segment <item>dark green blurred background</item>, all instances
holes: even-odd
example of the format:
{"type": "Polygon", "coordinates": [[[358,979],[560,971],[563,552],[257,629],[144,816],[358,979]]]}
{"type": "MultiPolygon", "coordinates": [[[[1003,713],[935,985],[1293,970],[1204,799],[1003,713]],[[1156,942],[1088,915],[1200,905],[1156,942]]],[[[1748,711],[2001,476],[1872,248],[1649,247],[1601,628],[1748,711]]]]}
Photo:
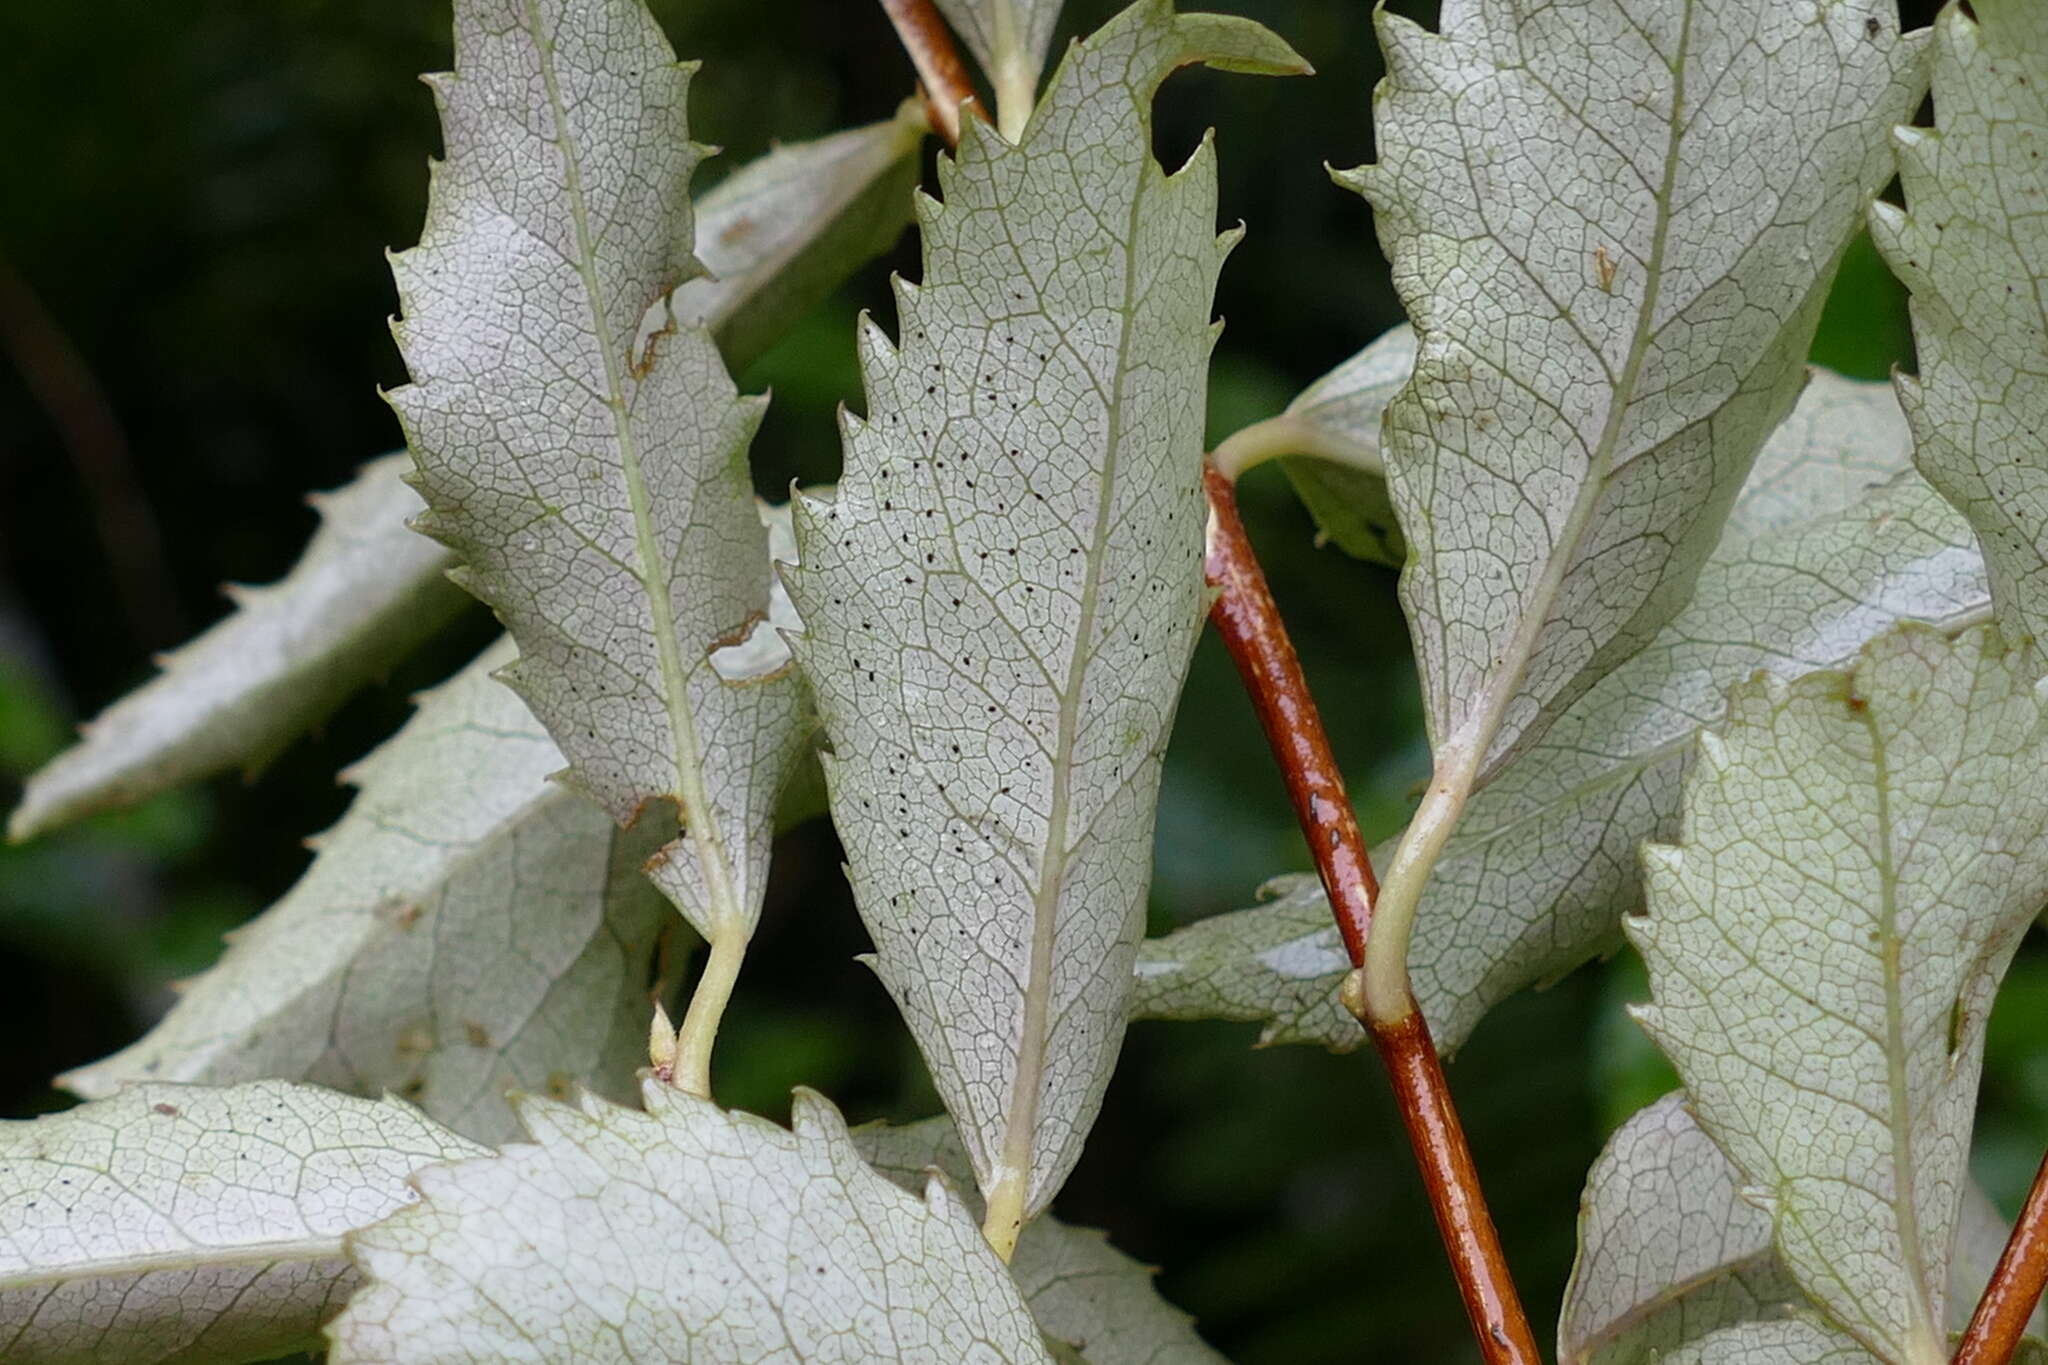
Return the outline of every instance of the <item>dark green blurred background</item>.
{"type": "MultiPolygon", "coordinates": [[[[266,582],[285,571],[313,520],[300,501],[399,441],[376,387],[404,380],[384,322],[396,304],[381,252],[415,239],[436,131],[429,97],[412,76],[448,63],[443,0],[111,0],[91,7],[15,0],[0,9],[0,808],[79,720],[150,675],[149,656],[221,614],[220,581],[266,582]]],[[[1161,1285],[1242,1363],[1476,1360],[1375,1061],[1292,1049],[1253,1052],[1247,1025],[1137,1025],[1098,1128],[1058,1210],[1164,1268],[1161,1285]]],[[[47,1078],[131,1040],[166,1006],[168,983],[210,963],[220,935],[282,893],[306,862],[299,839],[332,823],[347,800],[333,774],[401,721],[408,693],[451,671],[493,633],[480,611],[249,784],[225,780],[0,856],[0,1114],[62,1105],[47,1078]]],[[[1251,229],[1224,272],[1218,307],[1228,321],[1211,382],[1212,437],[1260,417],[1400,317],[1364,203],[1330,185],[1321,166],[1370,160],[1369,93],[1380,67],[1364,0],[1242,0],[1319,68],[1314,80],[1272,81],[1191,72],[1172,81],[1160,105],[1160,155],[1176,163],[1210,124],[1218,128],[1223,219],[1251,229]]],[[[1512,1261],[1545,1338],[1571,1262],[1579,1183],[1607,1130],[1670,1080],[1620,1007],[1644,994],[1638,967],[1622,961],[1499,1008],[1450,1069],[1512,1261]]],[[[781,1117],[795,1082],[825,1090],[857,1120],[931,1113],[937,1105],[881,989],[851,958],[865,946],[822,821],[783,840],[762,933],[720,1047],[721,1097],[781,1117]]],[[[1277,470],[1248,475],[1243,501],[1370,836],[1395,830],[1427,760],[1392,574],[1321,549],[1277,470]]],[[[708,175],[786,140],[888,115],[911,81],[878,9],[864,0],[670,0],[656,5],[681,53],[703,59],[692,132],[727,149],[708,175]]],[[[1202,644],[1166,768],[1153,899],[1155,929],[1242,904],[1267,875],[1310,866],[1251,715],[1220,648],[1202,644]]],[[[742,378],[777,397],[754,454],[764,492],[836,473],[833,405],[858,398],[849,324],[861,306],[889,321],[888,270],[917,271],[909,240],[742,378]]],[[[2029,947],[1994,1016],[1978,1166],[1999,1203],[2016,1207],[2048,1126],[2048,958],[2029,947]]],[[[1815,359],[1870,378],[1911,357],[1901,294],[1861,243],[1832,299],[1815,359]]],[[[1113,5],[1074,0],[1067,29],[1093,27],[1113,5]]]]}

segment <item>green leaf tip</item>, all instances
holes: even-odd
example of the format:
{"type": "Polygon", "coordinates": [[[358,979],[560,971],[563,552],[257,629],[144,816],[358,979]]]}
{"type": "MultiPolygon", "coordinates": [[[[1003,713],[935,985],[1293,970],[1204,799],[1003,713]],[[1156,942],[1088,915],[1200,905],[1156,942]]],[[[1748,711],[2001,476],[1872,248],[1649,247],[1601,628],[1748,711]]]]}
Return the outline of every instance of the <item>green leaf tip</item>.
{"type": "Polygon", "coordinates": [[[1208,13],[1175,15],[1174,24],[1182,36],[1187,63],[1198,63],[1218,70],[1242,74],[1280,76],[1313,76],[1314,67],[1283,39],[1258,22],[1240,16],[1208,13]]]}

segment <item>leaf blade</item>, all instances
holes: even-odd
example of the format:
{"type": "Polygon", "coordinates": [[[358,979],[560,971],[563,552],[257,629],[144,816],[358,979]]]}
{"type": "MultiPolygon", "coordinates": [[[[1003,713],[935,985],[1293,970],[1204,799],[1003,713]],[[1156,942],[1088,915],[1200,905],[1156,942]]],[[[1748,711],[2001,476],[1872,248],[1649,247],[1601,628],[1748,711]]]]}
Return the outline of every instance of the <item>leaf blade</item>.
{"type": "Polygon", "coordinates": [[[1450,7],[1439,35],[1383,13],[1379,22],[1390,70],[1376,104],[1383,161],[1339,178],[1371,199],[1398,287],[1420,337],[1416,377],[1388,407],[1385,455],[1396,504],[1415,550],[1402,592],[1414,629],[1438,769],[1491,770],[1595,679],[1645,642],[1679,609],[1755,450],[1792,404],[1826,282],[1867,201],[1890,172],[1880,132],[1919,96],[1918,42],[1900,40],[1889,8],[1860,0],[1808,16],[1762,0],[1652,7],[1613,0],[1590,11],[1511,17],[1480,2],[1450,7]],[[1790,107],[1766,108],[1716,75],[1745,60],[1790,107]],[[1683,356],[1724,356],[1704,374],[1683,356]],[[1509,536],[1490,513],[1513,507],[1509,536]],[[1481,168],[1480,190],[1462,169],[1468,159],[1481,168]]]}
{"type": "Polygon", "coordinates": [[[31,776],[8,823],[9,840],[24,841],[98,810],[132,803],[162,790],[237,766],[253,770],[327,715],[358,687],[453,618],[467,599],[443,579],[447,554],[406,529],[405,520],[422,506],[402,480],[403,453],[372,460],[344,488],[313,498],[322,522],[287,577],[265,588],[233,588],[234,612],[160,661],[162,672],[83,726],[81,740],[31,776]]]}
{"type": "Polygon", "coordinates": [[[1683,1092],[1673,1092],[1633,1116],[1614,1134],[1588,1174],[1579,1227],[1579,1252],[1561,1312],[1558,1339],[1560,1365],[1643,1365],[1713,1331],[1805,1300],[1772,1253],[1770,1216],[1741,1198],[1740,1176],[1685,1109],[1683,1092]]]}
{"type": "Polygon", "coordinates": [[[2048,141],[2048,40],[2025,6],[1989,0],[1973,10],[1951,4],[1937,20],[1934,65],[1936,128],[1898,128],[1895,141],[1908,210],[1877,203],[1871,210],[1872,239],[1908,288],[1921,376],[1897,381],[1914,429],[1922,472],[1965,513],[1984,541],[2000,623],[2009,639],[2028,643],[2039,665],[2048,628],[2048,394],[2048,141]]]}
{"type": "Polygon", "coordinates": [[[1702,1124],[1768,1202],[1779,1254],[1805,1290],[1872,1352],[1897,1363],[1946,1360],[1943,1310],[1989,1002],[2019,937],[2048,894],[2048,853],[2003,841],[2000,820],[2031,830],[2048,821],[2042,706],[1995,632],[1983,626],[1950,640],[1924,628],[1903,627],[1870,643],[1853,670],[1738,687],[1722,731],[1702,739],[1678,843],[1644,851],[1649,913],[1628,926],[1649,967],[1654,1001],[1637,1015],[1677,1066],[1702,1124]]]}
{"type": "Polygon", "coordinates": [[[220,1091],[160,1083],[132,1086],[117,1097],[44,1118],[0,1124],[0,1314],[10,1361],[232,1362],[268,1359],[317,1340],[321,1321],[358,1281],[341,1250],[344,1234],[412,1201],[407,1178],[426,1165],[483,1151],[396,1102],[361,1100],[279,1082],[259,1082],[220,1091]]]}
{"type": "Polygon", "coordinates": [[[285,897],[236,934],[221,961],[190,984],[161,1022],[134,1045],[62,1078],[65,1085],[90,1099],[145,1078],[216,1084],[285,1076],[359,1093],[399,1092],[460,1133],[484,1141],[505,1141],[521,1131],[503,1093],[513,1088],[560,1094],[579,1083],[620,1099],[635,1094],[634,1070],[644,1062],[648,978],[669,913],[639,869],[660,841],[647,831],[623,832],[575,793],[547,780],[561,765],[559,750],[515,695],[493,676],[514,654],[503,639],[453,679],[425,697],[408,725],[350,772],[360,791],[342,821],[319,841],[314,864],[285,897]]]}
{"type": "Polygon", "coordinates": [[[832,747],[825,768],[858,904],[878,948],[877,970],[910,1025],[971,1154],[999,1238],[1043,1207],[1075,1160],[1119,1047],[1142,906],[1161,751],[1202,612],[1200,430],[1212,287],[1227,244],[1213,235],[1214,164],[1206,145],[1172,178],[1153,162],[1148,134],[1152,91],[1173,67],[1205,57],[1161,0],[1145,0],[1072,51],[1019,145],[969,121],[956,162],[940,163],[945,204],[923,201],[924,282],[898,285],[901,345],[866,327],[861,338],[869,417],[845,420],[846,468],[834,503],[800,500],[795,517],[803,564],[789,582],[807,631],[796,643],[832,747]]]}
{"type": "Polygon", "coordinates": [[[350,1251],[371,1279],[329,1329],[336,1364],[538,1359],[602,1362],[679,1357],[728,1360],[1044,1362],[1038,1331],[1006,1273],[942,1181],[913,1197],[867,1167],[829,1102],[799,1090],[793,1132],[649,1081],[645,1114],[589,1099],[578,1108],[532,1100],[522,1110],[536,1143],[421,1173],[422,1202],[351,1239],[350,1251]],[[621,1243],[625,1228],[646,1234],[621,1243]]]}
{"type": "Polygon", "coordinates": [[[687,73],[636,0],[465,0],[456,7],[457,73],[434,81],[447,129],[448,159],[438,165],[420,245],[391,259],[405,314],[393,327],[414,382],[390,396],[407,429],[429,513],[417,523],[464,559],[458,580],[494,606],[522,650],[504,674],[555,737],[570,765],[566,779],[626,826],[653,802],[671,804],[683,830],[651,863],[648,873],[699,931],[731,952],[751,934],[765,880],[770,812],[802,739],[802,699],[787,673],[728,683],[710,656],[767,614],[766,534],[754,514],[744,455],[763,405],[740,398],[706,331],[676,322],[663,300],[697,269],[687,182],[702,152],[686,140],[687,73]],[[657,306],[664,313],[644,338],[643,321],[657,306]]]}

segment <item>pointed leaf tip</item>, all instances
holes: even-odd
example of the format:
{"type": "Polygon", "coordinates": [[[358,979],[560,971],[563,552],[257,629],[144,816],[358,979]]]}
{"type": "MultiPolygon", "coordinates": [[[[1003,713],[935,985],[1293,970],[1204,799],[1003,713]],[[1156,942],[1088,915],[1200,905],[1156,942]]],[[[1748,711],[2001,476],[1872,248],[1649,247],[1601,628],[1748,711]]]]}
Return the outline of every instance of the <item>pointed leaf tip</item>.
{"type": "Polygon", "coordinates": [[[1173,21],[1182,37],[1186,62],[1202,64],[1225,72],[1274,76],[1313,76],[1313,67],[1283,39],[1256,21],[1233,15],[1206,13],[1178,14],[1173,21]]]}

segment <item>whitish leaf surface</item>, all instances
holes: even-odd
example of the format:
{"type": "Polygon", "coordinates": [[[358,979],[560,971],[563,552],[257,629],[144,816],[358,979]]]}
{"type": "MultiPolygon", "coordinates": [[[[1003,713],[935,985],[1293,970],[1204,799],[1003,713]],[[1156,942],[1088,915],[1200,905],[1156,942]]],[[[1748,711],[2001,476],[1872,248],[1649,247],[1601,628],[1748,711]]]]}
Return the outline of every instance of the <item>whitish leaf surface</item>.
{"type": "Polygon", "coordinates": [[[1214,162],[1206,142],[1179,174],[1164,176],[1150,153],[1152,92],[1174,66],[1216,57],[1283,70],[1298,58],[1257,26],[1216,16],[1175,17],[1164,3],[1145,0],[1071,52],[1019,146],[968,120],[956,162],[940,162],[944,203],[920,201],[925,279],[898,287],[901,341],[894,346],[872,325],[861,333],[868,419],[846,419],[846,466],[835,502],[799,501],[796,519],[803,564],[790,586],[809,633],[797,644],[832,745],[825,769],[858,903],[878,949],[878,970],[915,1034],[998,1218],[1023,1218],[1043,1207],[1077,1156],[1119,1049],[1143,912],[1160,760],[1205,599],[1202,577],[1201,431],[1213,285],[1229,241],[1216,238],[1214,162]]]}
{"type": "Polygon", "coordinates": [[[1793,404],[1826,286],[1869,198],[1891,173],[1884,135],[1921,92],[1920,43],[1901,39],[1890,0],[1790,6],[1778,0],[1619,0],[1532,9],[1498,0],[1446,4],[1439,36],[1381,10],[1379,28],[1390,72],[1374,100],[1380,162],[1340,178],[1370,198],[1399,293],[1420,338],[1415,377],[1387,409],[1384,458],[1412,558],[1403,580],[1439,777],[1467,783],[1533,736],[1601,675],[1645,645],[1679,609],[1759,446],[1793,404]]]}
{"type": "Polygon", "coordinates": [[[1871,1354],[1851,1338],[1814,1317],[1795,1317],[1777,1320],[1752,1322],[1727,1327],[1660,1358],[1659,1365],[1875,1365],[1871,1354]]]}
{"type": "Polygon", "coordinates": [[[2039,668],[2048,636],[2048,26],[2035,0],[1985,0],[1968,7],[1951,3],[1936,24],[1934,87],[1936,128],[1897,129],[1898,164],[1908,208],[1873,206],[1873,238],[1909,289],[1920,377],[1898,381],[1919,445],[1922,472],[1964,511],[1983,539],[2001,625],[2012,640],[2027,641],[2039,668]]]}
{"type": "Polygon", "coordinates": [[[1560,1365],[1643,1365],[1718,1328],[1764,1316],[1782,1305],[1801,1303],[1804,1297],[1772,1253],[1770,1215],[1741,1197],[1741,1177],[1685,1109],[1683,1092],[1674,1092],[1636,1114],[1614,1134],[1589,1173],[1579,1223],[1579,1255],[1560,1316],[1558,1349],[1560,1365]]]}
{"type": "Polygon", "coordinates": [[[343,1251],[343,1237],[414,1200],[407,1179],[426,1165],[483,1152],[395,1100],[371,1101],[269,1080],[221,1090],[150,1083],[58,1115],[0,1125],[0,1354],[15,1365],[188,1362],[209,1365],[268,1359],[317,1343],[320,1326],[360,1282],[343,1251]]]}
{"type": "Polygon", "coordinates": [[[641,345],[642,318],[696,268],[687,181],[700,155],[684,126],[687,74],[638,0],[464,0],[456,6],[456,73],[437,78],[448,158],[436,167],[421,245],[392,259],[406,317],[394,328],[414,383],[391,396],[407,430],[429,512],[419,523],[465,561],[459,578],[500,613],[522,652],[505,674],[563,749],[570,781],[624,825],[658,801],[679,811],[685,833],[665,849],[650,874],[706,937],[743,940],[759,911],[773,803],[797,748],[800,703],[792,676],[727,682],[709,656],[766,613],[770,573],[744,457],[762,405],[739,397],[706,331],[669,320],[641,345]]]}
{"type": "MultiPolygon", "coordinates": [[[[1612,1137],[1588,1176],[1579,1225],[1579,1256],[1560,1319],[1558,1354],[1563,1365],[1650,1365],[1678,1347],[1737,1322],[1776,1316],[1807,1301],[1774,1253],[1770,1215],[1742,1194],[1742,1177],[1686,1110],[1682,1092],[1674,1092],[1636,1114],[1612,1137]]],[[[1949,1271],[1949,1329],[1964,1327],[2009,1233],[2006,1225],[1979,1187],[1966,1184],[1949,1271]]]]}
{"type": "Polygon", "coordinates": [[[545,779],[561,765],[559,751],[515,695],[491,676],[513,656],[506,640],[426,697],[407,726],[347,774],[360,790],[343,820],[319,841],[312,867],[281,901],[235,934],[221,962],[189,984],[166,1018],[133,1046],[63,1078],[79,1094],[100,1096],[127,1082],[150,1079],[226,1083],[268,1076],[301,1078],[360,1093],[400,1092],[458,1131],[489,1142],[510,1139],[520,1130],[503,1096],[511,1088],[565,1095],[573,1082],[628,1099],[644,1057],[650,982],[657,943],[672,918],[639,869],[660,841],[648,831],[624,832],[577,794],[545,779]]]}
{"type": "Polygon", "coordinates": [[[1695,1114],[1769,1209],[1782,1263],[1832,1318],[1885,1360],[1916,1365],[1944,1360],[1945,1272],[1960,1207],[1986,1015],[2011,951],[2048,896],[2048,752],[2040,700],[1990,626],[1950,639],[1910,625],[1876,638],[1848,672],[1819,671],[1789,683],[1766,677],[1736,688],[1722,729],[1702,735],[1677,846],[1651,845],[1644,854],[1648,911],[1629,926],[1649,968],[1654,1001],[1639,1016],[1683,1077],[1695,1114]]]}
{"type": "MultiPolygon", "coordinates": [[[[1782,677],[1847,663],[1865,640],[1902,619],[1955,629],[1984,618],[1989,609],[1982,560],[1968,526],[1931,488],[1910,473],[1845,508],[1834,504],[1871,474],[1902,466],[1908,456],[1897,408],[1887,400],[1863,413],[1862,437],[1769,446],[1731,520],[1729,539],[1701,575],[1694,600],[1647,648],[1601,681],[1470,803],[1425,889],[1410,964],[1416,993],[1441,1047],[1459,1046],[1490,1007],[1516,990],[1556,976],[1617,943],[1620,916],[1642,899],[1637,845],[1674,834],[1693,733],[1724,715],[1726,687],[1761,668],[1782,677]],[[1772,525],[1799,503],[1820,512],[1811,521],[1772,525]]],[[[1144,1015],[1166,1017],[1261,1017],[1260,1000],[1276,1023],[1265,1039],[1355,1047],[1363,1035],[1333,995],[1349,965],[1313,878],[1301,878],[1269,904],[1204,920],[1142,947],[1137,1005],[1144,1015]]],[[[1817,376],[1804,404],[1825,403],[1839,414],[1862,409],[1828,376],[1817,376]]]]}
{"type": "Polygon", "coordinates": [[[801,143],[781,145],[735,171],[695,204],[697,253],[706,273],[683,284],[673,295],[677,319],[708,328],[735,374],[768,349],[789,325],[823,301],[856,266],[888,250],[908,225],[924,130],[922,112],[908,104],[896,118],[801,143]]]}
{"type": "Polygon", "coordinates": [[[589,1098],[578,1108],[534,1099],[521,1105],[535,1144],[420,1173],[421,1203],[352,1239],[351,1251],[371,1280],[331,1328],[334,1363],[387,1362],[422,1365],[516,1361],[742,1361],[758,1365],[889,1360],[936,1365],[1042,1362],[1048,1358],[1019,1292],[950,1189],[935,1179],[919,1195],[905,1192],[867,1166],[833,1106],[807,1091],[796,1092],[793,1131],[650,1081],[643,1113],[589,1098]]]}
{"type": "Polygon", "coordinates": [[[1136,984],[1132,1000],[1132,1017],[1183,1020],[1215,1018],[1262,1023],[1258,1044],[1316,1043],[1346,1052],[1365,1042],[1366,1034],[1356,1018],[1337,1001],[1337,989],[1351,965],[1332,918],[1326,896],[1315,874],[1292,874],[1271,880],[1260,888],[1260,903],[1248,909],[1216,915],[1142,943],[1135,966],[1136,984]]]}
{"type": "Polygon", "coordinates": [[[297,564],[284,579],[263,588],[228,588],[236,610],[203,634],[160,660],[162,673],[82,727],[82,740],[31,777],[8,823],[9,838],[26,839],[94,811],[133,803],[165,789],[229,769],[258,767],[362,685],[448,621],[465,600],[444,578],[447,554],[406,529],[406,519],[421,508],[418,496],[401,481],[407,458],[398,453],[372,462],[345,488],[312,499],[322,521],[297,564]]]}
{"type": "MultiPolygon", "coordinates": [[[[1112,1248],[1102,1231],[1069,1226],[1048,1215],[1032,1220],[1018,1239],[1009,1269],[1047,1340],[1068,1348],[1087,1365],[1222,1365],[1224,1359],[1197,1336],[1190,1318],[1158,1295],[1153,1270],[1112,1248]]],[[[951,1119],[941,1117],[901,1126],[865,1126],[852,1132],[853,1139],[871,1165],[896,1184],[915,1193],[923,1189],[930,1170],[936,1169],[952,1181],[975,1218],[983,1211],[973,1190],[974,1172],[951,1119]]]]}

